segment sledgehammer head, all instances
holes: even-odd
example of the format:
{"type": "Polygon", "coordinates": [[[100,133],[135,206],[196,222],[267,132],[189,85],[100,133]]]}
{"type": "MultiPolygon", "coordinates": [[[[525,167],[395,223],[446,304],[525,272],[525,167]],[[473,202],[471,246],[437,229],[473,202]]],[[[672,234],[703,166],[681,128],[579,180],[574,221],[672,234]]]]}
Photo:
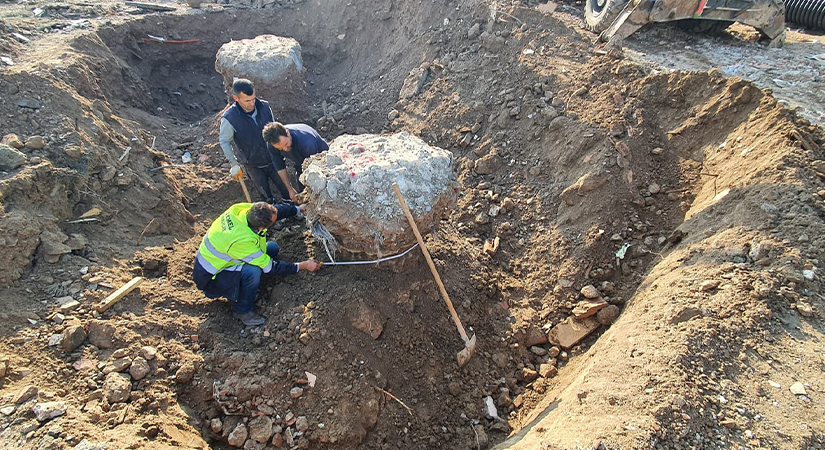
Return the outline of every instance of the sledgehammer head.
{"type": "Polygon", "coordinates": [[[465,348],[457,353],[457,360],[460,368],[470,360],[475,349],[476,343],[476,337],[474,334],[469,340],[465,342],[465,348]]]}

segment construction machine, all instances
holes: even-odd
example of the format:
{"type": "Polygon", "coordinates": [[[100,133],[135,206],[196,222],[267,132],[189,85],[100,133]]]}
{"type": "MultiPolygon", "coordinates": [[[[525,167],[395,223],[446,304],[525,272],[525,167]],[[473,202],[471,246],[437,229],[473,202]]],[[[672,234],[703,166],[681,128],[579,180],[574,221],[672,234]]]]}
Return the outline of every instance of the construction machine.
{"type": "Polygon", "coordinates": [[[781,47],[785,38],[785,0],[586,0],[585,13],[585,25],[589,30],[600,33],[600,40],[620,45],[621,41],[647,23],[679,21],[679,25],[694,31],[707,32],[722,31],[735,21],[754,27],[762,34],[761,40],[771,47],[781,47]]]}

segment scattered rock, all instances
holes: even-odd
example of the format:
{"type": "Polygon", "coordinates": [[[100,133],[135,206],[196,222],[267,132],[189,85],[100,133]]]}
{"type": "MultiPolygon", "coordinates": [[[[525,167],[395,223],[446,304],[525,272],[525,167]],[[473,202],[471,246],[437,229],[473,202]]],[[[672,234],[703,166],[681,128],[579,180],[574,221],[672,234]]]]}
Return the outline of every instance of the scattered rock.
{"type": "Polygon", "coordinates": [[[804,317],[810,318],[814,316],[814,311],[812,305],[808,303],[804,302],[796,303],[796,308],[800,315],[804,317]]]}
{"type": "Polygon", "coordinates": [[[157,350],[153,347],[149,346],[143,346],[140,350],[139,355],[148,361],[150,361],[154,359],[157,354],[157,350]]]}
{"type": "Polygon", "coordinates": [[[307,431],[309,427],[309,423],[307,417],[305,416],[299,416],[296,421],[295,426],[298,431],[303,432],[307,431]]]}
{"type": "Polygon", "coordinates": [[[571,206],[576,203],[576,196],[580,193],[592,191],[605,184],[608,180],[608,174],[599,172],[600,173],[595,173],[591,172],[584,175],[578,179],[575,183],[568,187],[560,194],[560,198],[568,205],[571,206]]]}
{"type": "Polygon", "coordinates": [[[564,130],[570,127],[572,122],[570,118],[566,116],[558,116],[551,121],[548,127],[549,131],[559,131],[564,130]]]}
{"type": "Polygon", "coordinates": [[[230,433],[227,441],[230,446],[237,447],[242,447],[246,441],[248,436],[248,432],[246,426],[242,423],[238,423],[234,429],[230,433]]]}
{"type": "Polygon", "coordinates": [[[475,161],[474,165],[474,169],[477,174],[482,175],[492,174],[496,169],[502,166],[502,162],[500,157],[495,152],[491,152],[483,157],[475,161]]]}
{"type": "Polygon", "coordinates": [[[299,387],[294,387],[290,390],[290,394],[291,398],[295,399],[300,398],[303,394],[303,389],[299,387]]]}
{"type": "Polygon", "coordinates": [[[400,116],[399,110],[393,109],[388,114],[387,118],[389,122],[392,122],[400,116]]]}
{"type": "Polygon", "coordinates": [[[223,424],[220,418],[214,418],[210,420],[210,428],[213,433],[220,434],[222,430],[223,424]]]}
{"type": "Polygon", "coordinates": [[[524,382],[529,382],[534,380],[538,378],[539,374],[539,373],[532,369],[525,367],[524,369],[523,367],[521,374],[522,380],[526,381],[524,382]]]}
{"type": "Polygon", "coordinates": [[[583,296],[588,299],[597,299],[601,297],[600,293],[596,287],[592,285],[586,285],[579,291],[583,296]]]}
{"type": "Polygon", "coordinates": [[[559,355],[561,351],[559,347],[553,346],[548,349],[548,356],[551,358],[555,358],[559,355]]]}
{"type": "Polygon", "coordinates": [[[128,375],[115,372],[107,374],[102,388],[104,397],[110,404],[113,404],[127,401],[131,392],[131,381],[128,375]]]}
{"type": "Polygon", "coordinates": [[[509,364],[509,359],[507,355],[502,353],[494,353],[491,358],[493,360],[494,364],[500,368],[504,368],[508,366],[509,364]]]}
{"type": "Polygon", "coordinates": [[[27,385],[19,390],[12,398],[12,403],[16,404],[20,404],[34,397],[38,394],[38,387],[31,385],[27,385]]]}
{"type": "Polygon", "coordinates": [[[528,347],[536,346],[545,344],[548,342],[546,334],[539,328],[534,326],[530,326],[526,331],[525,340],[525,345],[528,347]]]}
{"type": "Polygon", "coordinates": [[[60,344],[62,349],[67,353],[70,353],[83,344],[87,337],[86,331],[85,331],[83,326],[77,325],[73,326],[70,326],[65,329],[62,334],[63,338],[60,344]]]}
{"type": "Polygon", "coordinates": [[[478,37],[481,33],[480,28],[480,24],[478,23],[474,23],[468,30],[467,34],[468,38],[468,39],[472,40],[478,37]]]}
{"type": "Polygon", "coordinates": [[[698,317],[702,315],[702,313],[700,309],[693,307],[685,307],[671,317],[669,321],[672,324],[676,324],[680,323],[685,322],[695,317],[698,317]]]}
{"type": "Polygon", "coordinates": [[[547,350],[542,347],[534,346],[533,346],[529,348],[530,352],[538,356],[542,356],[547,355],[547,350]]]}
{"type": "Polygon", "coordinates": [[[187,362],[180,367],[176,372],[174,376],[174,381],[179,384],[185,384],[191,382],[194,377],[195,371],[194,365],[190,362],[187,362]]]}
{"type": "Polygon", "coordinates": [[[716,289],[720,285],[720,281],[718,280],[705,280],[707,281],[703,281],[700,285],[700,290],[703,291],[710,291],[716,289]]]}
{"type": "Polygon", "coordinates": [[[7,171],[15,170],[27,161],[27,156],[18,150],[6,144],[0,144],[0,170],[7,171]]]}
{"type": "Polygon", "coordinates": [[[791,385],[789,389],[792,394],[796,395],[807,395],[807,393],[804,386],[801,382],[795,382],[795,383],[791,385]]]}
{"type": "Polygon", "coordinates": [[[618,307],[614,305],[610,305],[598,311],[596,317],[599,323],[603,325],[610,325],[619,317],[620,311],[618,307]]]}
{"type": "Polygon", "coordinates": [[[271,418],[267,416],[261,416],[249,421],[248,427],[249,437],[255,441],[263,443],[267,442],[273,434],[273,422],[271,418]]]}
{"type": "Polygon", "coordinates": [[[659,184],[655,183],[651,183],[648,187],[648,192],[653,195],[658,194],[661,190],[661,188],[659,184]]]}
{"type": "Polygon", "coordinates": [[[565,321],[553,327],[548,334],[548,340],[555,345],[557,345],[564,349],[568,349],[583,339],[592,332],[598,328],[600,324],[595,318],[591,317],[582,320],[578,320],[572,317],[568,317],[565,321]]]}
{"type": "Polygon", "coordinates": [[[539,374],[544,378],[550,378],[554,376],[558,373],[558,369],[554,365],[548,364],[541,364],[539,367],[539,374]]]}
{"type": "Polygon", "coordinates": [[[588,299],[578,302],[572,311],[572,313],[576,319],[582,319],[593,316],[602,309],[607,307],[608,303],[602,298],[598,298],[594,299],[588,299]]]}
{"type": "Polygon", "coordinates": [[[114,335],[116,331],[116,327],[108,322],[100,320],[91,320],[88,324],[88,336],[89,342],[101,349],[108,349],[114,347],[114,335]]]}
{"type": "Polygon", "coordinates": [[[39,403],[33,407],[32,411],[38,421],[43,422],[65,414],[67,409],[67,404],[63,401],[39,403]]]}
{"type": "Polygon", "coordinates": [[[138,356],[140,357],[136,357],[129,368],[129,372],[131,376],[134,380],[141,380],[149,374],[151,370],[150,366],[147,360],[143,357],[138,356]]]}
{"type": "Polygon", "coordinates": [[[369,307],[360,300],[355,310],[350,319],[350,322],[353,327],[369,335],[374,339],[378,339],[383,331],[384,320],[378,311],[369,307]]]}
{"type": "Polygon", "coordinates": [[[46,142],[42,136],[35,135],[28,138],[25,142],[24,146],[29,149],[38,150],[42,149],[46,146],[46,142]]]}
{"type": "Polygon", "coordinates": [[[13,133],[9,133],[4,136],[0,142],[13,148],[18,150],[24,147],[24,144],[17,135],[13,133]]]}
{"type": "Polygon", "coordinates": [[[482,450],[486,448],[489,444],[489,439],[483,426],[479,424],[480,425],[474,425],[473,428],[475,440],[469,448],[476,448],[482,450]]]}
{"type": "Polygon", "coordinates": [[[66,145],[63,150],[66,155],[72,159],[77,159],[81,158],[84,154],[82,147],[75,145],[66,145]]]}

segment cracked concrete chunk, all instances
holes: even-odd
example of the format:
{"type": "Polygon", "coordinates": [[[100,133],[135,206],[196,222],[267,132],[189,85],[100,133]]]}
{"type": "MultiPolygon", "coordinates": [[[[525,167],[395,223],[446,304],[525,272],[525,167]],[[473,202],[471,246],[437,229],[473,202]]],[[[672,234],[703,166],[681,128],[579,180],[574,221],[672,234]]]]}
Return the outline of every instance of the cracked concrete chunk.
{"type": "Polygon", "coordinates": [[[366,134],[340,136],[330,143],[328,151],[314,156],[305,164],[301,180],[306,185],[309,199],[306,215],[310,222],[320,220],[344,251],[369,255],[392,255],[406,249],[417,242],[391,185],[397,183],[422,235],[426,235],[455,204],[457,188],[453,172],[453,155],[449,151],[430,146],[418,137],[403,132],[386,136],[366,134]]]}

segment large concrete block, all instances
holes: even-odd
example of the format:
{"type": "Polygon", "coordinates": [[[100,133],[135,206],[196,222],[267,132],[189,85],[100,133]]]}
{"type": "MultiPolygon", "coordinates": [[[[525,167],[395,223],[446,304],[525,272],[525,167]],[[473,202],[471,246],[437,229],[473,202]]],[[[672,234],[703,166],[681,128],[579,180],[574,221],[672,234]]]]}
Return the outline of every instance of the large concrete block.
{"type": "Polygon", "coordinates": [[[304,71],[300,45],[295,39],[270,35],[261,35],[254,38],[228,42],[219,49],[216,56],[215,68],[223,77],[229,98],[231,99],[231,87],[235,78],[247,78],[255,84],[257,97],[269,101],[276,119],[285,122],[295,121],[294,115],[302,116],[305,110],[304,71]]]}
{"type": "Polygon", "coordinates": [[[416,240],[392,187],[393,181],[397,183],[422,235],[426,234],[455,206],[458,187],[453,172],[453,154],[447,150],[430,146],[420,139],[405,132],[392,135],[342,135],[330,143],[330,150],[314,156],[305,163],[301,181],[307,188],[309,204],[306,214],[311,221],[319,220],[336,239],[343,251],[373,256],[395,254],[414,244],[416,240]]]}

